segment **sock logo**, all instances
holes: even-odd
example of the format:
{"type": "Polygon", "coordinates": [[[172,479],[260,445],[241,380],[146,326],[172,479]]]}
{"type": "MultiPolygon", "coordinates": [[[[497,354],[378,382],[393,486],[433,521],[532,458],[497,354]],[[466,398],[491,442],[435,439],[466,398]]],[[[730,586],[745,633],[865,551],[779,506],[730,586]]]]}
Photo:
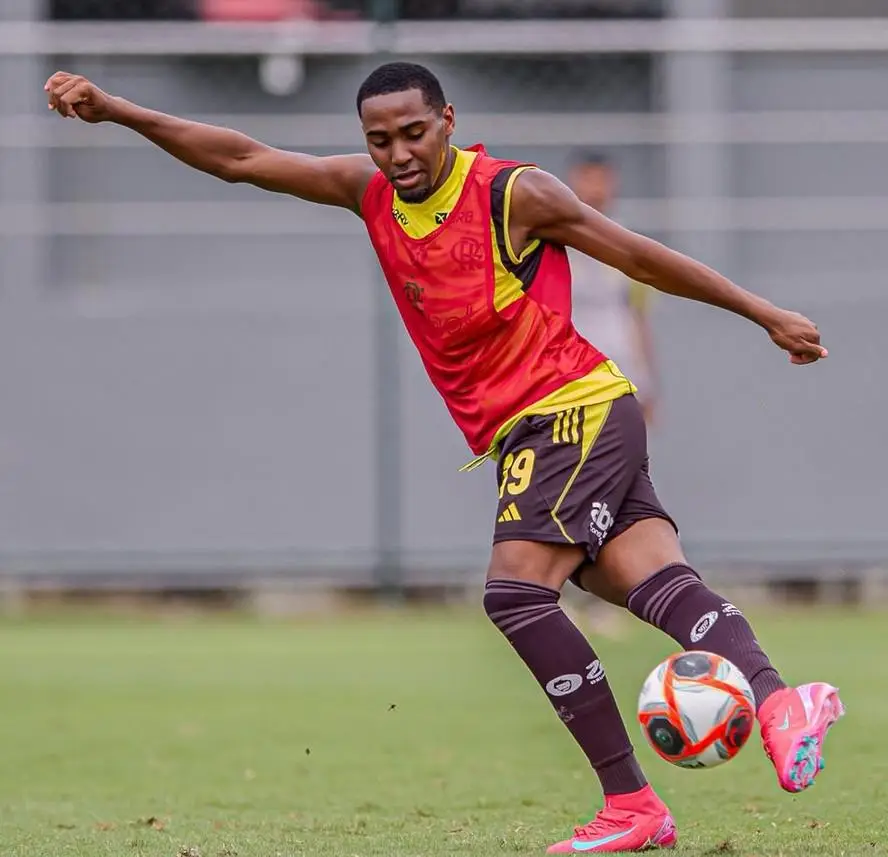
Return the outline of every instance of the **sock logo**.
{"type": "Polygon", "coordinates": [[[583,683],[583,676],[574,673],[559,676],[549,681],[545,687],[546,691],[550,696],[557,697],[561,697],[573,693],[581,687],[583,683]]]}
{"type": "Polygon", "coordinates": [[[603,667],[600,660],[596,659],[586,667],[586,677],[589,683],[594,685],[603,679],[605,675],[603,667]]]}
{"type": "Polygon", "coordinates": [[[563,723],[567,724],[573,720],[575,716],[572,712],[567,709],[567,707],[562,705],[558,707],[557,712],[557,716],[561,719],[563,723]]]}
{"type": "Polygon", "coordinates": [[[742,616],[742,612],[735,606],[729,602],[724,602],[721,606],[721,611],[723,615],[728,616],[742,616]]]}
{"type": "MultiPolygon", "coordinates": [[[[553,697],[561,697],[569,695],[580,689],[584,682],[583,675],[572,673],[559,676],[549,681],[545,686],[546,692],[553,697]]],[[[594,685],[601,681],[606,676],[600,660],[596,659],[585,667],[585,680],[594,685]]]]}
{"type": "Polygon", "coordinates": [[[690,638],[693,643],[697,643],[702,640],[718,619],[719,615],[717,611],[711,611],[701,616],[692,628],[690,632],[690,638]]]}
{"type": "Polygon", "coordinates": [[[596,502],[592,504],[589,527],[591,535],[597,539],[600,546],[603,542],[606,535],[614,522],[614,518],[608,507],[607,502],[596,502]]]}

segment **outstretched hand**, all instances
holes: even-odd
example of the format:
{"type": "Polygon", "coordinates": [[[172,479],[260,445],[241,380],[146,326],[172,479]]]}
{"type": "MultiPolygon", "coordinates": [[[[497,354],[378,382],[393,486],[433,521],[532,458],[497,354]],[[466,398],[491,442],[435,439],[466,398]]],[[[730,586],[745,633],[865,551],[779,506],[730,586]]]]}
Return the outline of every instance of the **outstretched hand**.
{"type": "Polygon", "coordinates": [[[53,74],[47,81],[43,89],[48,93],[48,108],[67,118],[78,118],[89,123],[105,122],[112,118],[113,98],[82,76],[60,71],[53,74]]]}
{"type": "Polygon", "coordinates": [[[820,334],[816,325],[802,314],[781,309],[767,327],[771,339],[779,347],[789,353],[791,362],[798,365],[813,363],[828,356],[828,350],[820,344],[820,334]]]}

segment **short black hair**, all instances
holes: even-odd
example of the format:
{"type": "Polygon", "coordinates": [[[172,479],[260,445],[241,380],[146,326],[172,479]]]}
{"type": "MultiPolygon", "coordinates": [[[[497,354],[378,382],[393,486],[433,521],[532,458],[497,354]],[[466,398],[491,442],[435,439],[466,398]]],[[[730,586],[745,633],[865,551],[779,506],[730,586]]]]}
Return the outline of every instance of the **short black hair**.
{"type": "Polygon", "coordinates": [[[360,116],[363,102],[371,97],[417,89],[421,92],[426,105],[439,112],[447,105],[442,87],[437,77],[427,68],[421,65],[407,62],[390,62],[375,69],[364,81],[359,88],[356,101],[357,111],[360,116]]]}
{"type": "Polygon", "coordinates": [[[614,160],[610,155],[602,151],[586,149],[573,152],[569,160],[569,164],[571,168],[591,167],[598,167],[610,169],[615,169],[616,167],[614,160]]]}

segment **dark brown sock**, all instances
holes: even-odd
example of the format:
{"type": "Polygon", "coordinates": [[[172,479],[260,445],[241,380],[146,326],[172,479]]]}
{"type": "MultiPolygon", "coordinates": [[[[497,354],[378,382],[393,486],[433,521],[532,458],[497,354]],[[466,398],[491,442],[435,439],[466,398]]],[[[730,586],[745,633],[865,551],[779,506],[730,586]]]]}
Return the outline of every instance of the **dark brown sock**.
{"type": "Polygon", "coordinates": [[[484,599],[485,610],[539,682],[558,714],[588,758],[599,777],[605,794],[626,794],[644,788],[646,780],[635,758],[633,749],[600,661],[585,637],[561,610],[557,591],[536,584],[495,578],[487,583],[484,599]]]}
{"type": "Polygon", "coordinates": [[[751,685],[758,709],[770,694],[786,685],[760,646],[749,623],[735,606],[710,590],[689,566],[676,564],[665,567],[634,588],[627,597],[627,607],[635,615],[669,635],[685,649],[709,651],[727,658],[743,673],[751,685]]]}

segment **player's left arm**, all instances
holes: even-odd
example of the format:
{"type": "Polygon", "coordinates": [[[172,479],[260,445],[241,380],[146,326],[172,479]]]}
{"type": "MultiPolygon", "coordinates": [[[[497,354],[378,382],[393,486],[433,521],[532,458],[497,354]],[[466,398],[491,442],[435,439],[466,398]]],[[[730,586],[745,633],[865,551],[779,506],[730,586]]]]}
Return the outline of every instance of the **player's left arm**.
{"type": "Polygon", "coordinates": [[[516,179],[512,191],[509,228],[513,247],[524,247],[530,240],[537,239],[571,247],[621,271],[629,277],[665,293],[705,303],[731,311],[760,325],[777,345],[789,353],[792,363],[807,364],[827,356],[827,351],[820,343],[820,335],[816,325],[800,314],[779,308],[760,296],[747,291],[707,266],[658,242],[623,227],[581,202],[569,188],[551,174],[538,169],[524,170],[516,179]]]}

